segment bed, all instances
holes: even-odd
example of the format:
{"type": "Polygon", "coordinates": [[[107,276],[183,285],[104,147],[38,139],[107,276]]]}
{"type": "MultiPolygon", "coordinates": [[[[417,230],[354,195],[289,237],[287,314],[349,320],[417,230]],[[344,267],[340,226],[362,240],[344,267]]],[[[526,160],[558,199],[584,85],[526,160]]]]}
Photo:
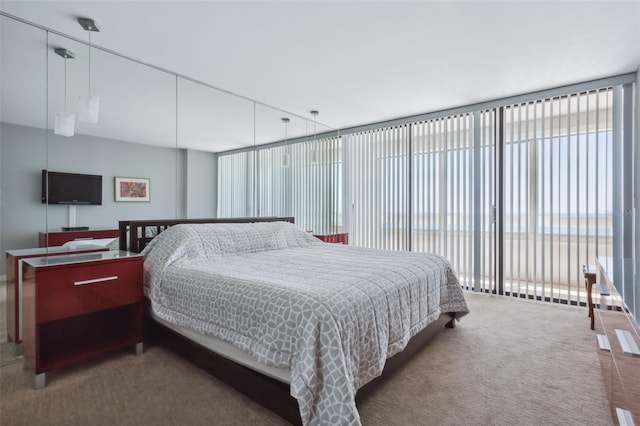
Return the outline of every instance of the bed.
{"type": "Polygon", "coordinates": [[[445,323],[450,326],[469,311],[461,289],[448,261],[440,256],[417,253],[392,252],[324,243],[295,226],[292,218],[252,218],[240,220],[128,221],[120,223],[120,247],[145,254],[145,294],[148,300],[148,315],[151,334],[225,381],[293,423],[313,424],[360,424],[355,394],[409,356],[445,323]]]}

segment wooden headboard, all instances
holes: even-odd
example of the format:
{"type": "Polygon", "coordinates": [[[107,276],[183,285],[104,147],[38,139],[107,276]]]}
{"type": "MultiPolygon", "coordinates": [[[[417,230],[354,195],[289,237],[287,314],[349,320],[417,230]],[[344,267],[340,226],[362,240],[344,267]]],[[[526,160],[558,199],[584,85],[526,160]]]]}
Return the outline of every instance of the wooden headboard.
{"type": "Polygon", "coordinates": [[[119,249],[136,253],[140,253],[144,248],[155,236],[173,225],[188,223],[192,224],[213,223],[244,223],[267,222],[275,222],[277,221],[294,223],[294,217],[254,217],[250,218],[219,218],[197,219],[175,219],[153,220],[139,220],[119,221],[119,249]]]}

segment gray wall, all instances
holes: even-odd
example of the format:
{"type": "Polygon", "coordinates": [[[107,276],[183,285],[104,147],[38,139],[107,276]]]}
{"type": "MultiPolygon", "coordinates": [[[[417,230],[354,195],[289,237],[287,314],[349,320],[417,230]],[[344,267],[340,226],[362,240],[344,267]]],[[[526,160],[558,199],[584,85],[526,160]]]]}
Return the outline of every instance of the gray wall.
{"type": "Polygon", "coordinates": [[[119,220],[142,219],[160,219],[192,216],[215,217],[216,159],[215,154],[157,147],[82,135],[66,138],[49,133],[48,149],[44,130],[2,123],[0,129],[0,250],[1,254],[0,275],[5,275],[5,250],[36,247],[38,233],[46,230],[59,231],[61,227],[68,225],[68,206],[44,205],[40,203],[41,185],[41,169],[48,169],[53,171],[98,174],[103,176],[103,206],[76,206],[76,225],[94,228],[116,228],[119,220]],[[114,180],[116,176],[150,178],[150,203],[115,203],[114,198],[114,180]]]}

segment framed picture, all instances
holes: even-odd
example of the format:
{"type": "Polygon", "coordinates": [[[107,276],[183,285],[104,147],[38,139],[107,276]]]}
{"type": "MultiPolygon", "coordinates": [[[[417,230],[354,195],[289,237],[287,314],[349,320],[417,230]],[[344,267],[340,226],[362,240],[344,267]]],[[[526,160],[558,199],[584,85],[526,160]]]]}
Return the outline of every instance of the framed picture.
{"type": "Polygon", "coordinates": [[[150,180],[147,178],[139,178],[115,177],[115,202],[150,202],[150,180]]]}

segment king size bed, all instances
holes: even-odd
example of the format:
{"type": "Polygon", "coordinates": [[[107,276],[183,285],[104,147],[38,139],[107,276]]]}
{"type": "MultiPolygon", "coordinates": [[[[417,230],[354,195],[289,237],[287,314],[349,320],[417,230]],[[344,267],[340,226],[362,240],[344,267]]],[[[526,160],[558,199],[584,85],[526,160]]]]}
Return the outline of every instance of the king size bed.
{"type": "Polygon", "coordinates": [[[229,384],[294,423],[310,424],[361,424],[356,405],[356,393],[375,379],[400,364],[446,323],[450,326],[469,311],[456,276],[447,260],[439,256],[420,253],[382,251],[322,242],[294,225],[292,218],[250,218],[238,219],[139,221],[120,221],[120,249],[144,253],[144,285],[150,334],[229,384]]]}

